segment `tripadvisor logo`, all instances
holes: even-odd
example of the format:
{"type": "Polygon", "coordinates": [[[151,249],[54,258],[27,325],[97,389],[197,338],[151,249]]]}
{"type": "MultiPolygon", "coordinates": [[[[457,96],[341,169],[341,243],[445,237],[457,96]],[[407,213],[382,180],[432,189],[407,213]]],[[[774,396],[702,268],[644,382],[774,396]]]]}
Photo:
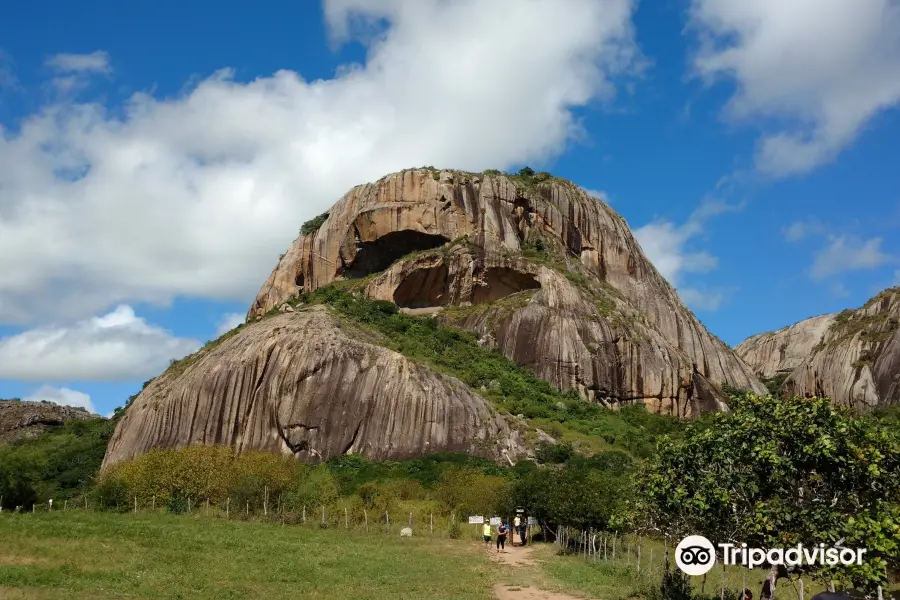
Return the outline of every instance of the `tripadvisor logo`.
{"type": "MultiPolygon", "coordinates": [[[[726,565],[741,565],[751,569],[766,564],[795,566],[804,564],[809,565],[860,565],[867,550],[834,546],[828,547],[823,543],[811,546],[801,544],[788,548],[774,548],[770,549],[750,548],[745,544],[719,543],[718,547],[726,565]]],[[[688,575],[703,575],[710,571],[716,562],[716,548],[706,537],[694,535],[685,538],[676,546],[675,557],[677,566],[688,575]]]]}

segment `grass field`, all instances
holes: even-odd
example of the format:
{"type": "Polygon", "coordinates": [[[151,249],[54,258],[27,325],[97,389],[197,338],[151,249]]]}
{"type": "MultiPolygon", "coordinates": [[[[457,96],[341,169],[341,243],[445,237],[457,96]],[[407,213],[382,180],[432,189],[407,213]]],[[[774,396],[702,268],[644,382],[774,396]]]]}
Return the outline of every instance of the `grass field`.
{"type": "MultiPolygon", "coordinates": [[[[617,600],[640,598],[649,585],[658,585],[662,567],[662,547],[644,540],[641,575],[635,570],[635,549],[629,559],[619,550],[616,562],[557,555],[555,545],[534,544],[527,548],[533,565],[510,567],[487,560],[483,546],[465,533],[462,541],[428,536],[401,539],[397,533],[348,531],[339,527],[293,526],[254,521],[226,520],[197,514],[176,516],[160,512],[116,513],[75,510],[49,513],[0,513],[0,599],[106,599],[110,598],[223,599],[285,597],[307,599],[491,599],[493,584],[563,592],[586,598],[617,600]],[[654,558],[652,566],[648,562],[652,546],[654,558]]],[[[742,583],[743,569],[730,566],[726,573],[726,588],[736,591],[742,583]]],[[[716,568],[708,575],[705,594],[718,598],[721,570],[716,568]]],[[[747,583],[757,596],[765,572],[756,569],[747,576],[747,583]]],[[[796,588],[788,582],[781,583],[778,598],[798,598],[796,588]]],[[[806,599],[823,588],[806,581],[806,599]]],[[[693,578],[698,592],[702,578],[693,578]]]]}
{"type": "Polygon", "coordinates": [[[322,599],[490,599],[491,565],[472,542],[367,535],[334,530],[156,514],[123,515],[73,511],[37,515],[4,513],[0,519],[0,598],[13,599],[189,598],[194,599],[283,598],[322,599]]]}

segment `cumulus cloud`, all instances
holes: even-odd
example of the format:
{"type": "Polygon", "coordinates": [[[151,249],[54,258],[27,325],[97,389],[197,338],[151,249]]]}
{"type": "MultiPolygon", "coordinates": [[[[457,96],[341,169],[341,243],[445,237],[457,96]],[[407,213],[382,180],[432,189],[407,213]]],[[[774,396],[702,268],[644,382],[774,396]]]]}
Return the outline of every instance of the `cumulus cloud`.
{"type": "Polygon", "coordinates": [[[171,333],[151,325],[136,315],[131,307],[122,305],[106,315],[81,321],[69,326],[53,326],[36,328],[19,334],[0,339],[0,379],[63,381],[131,381],[156,375],[165,368],[171,360],[183,357],[199,348],[200,344],[197,340],[174,337],[171,333]]]}
{"type": "Polygon", "coordinates": [[[872,238],[864,241],[848,235],[831,236],[829,244],[815,257],[811,271],[813,279],[820,280],[846,272],[875,269],[889,262],[892,258],[881,250],[882,239],[878,237],[872,238]]]}
{"type": "Polygon", "coordinates": [[[703,291],[693,288],[684,288],[678,290],[679,296],[684,303],[696,309],[701,310],[715,311],[721,306],[725,299],[725,294],[720,291],[703,291]]]}
{"type": "Polygon", "coordinates": [[[99,50],[89,54],[57,54],[47,59],[45,63],[48,67],[63,73],[109,73],[112,71],[110,63],[110,57],[107,52],[99,50]]]}
{"type": "Polygon", "coordinates": [[[229,313],[224,315],[220,320],[216,330],[216,336],[218,337],[244,323],[245,321],[245,315],[237,313],[229,313]]]}
{"type": "Polygon", "coordinates": [[[718,264],[718,258],[705,251],[691,251],[689,247],[693,241],[702,236],[708,220],[716,215],[740,209],[740,205],[732,205],[718,201],[706,201],[697,208],[684,223],[677,225],[673,221],[663,220],[654,221],[635,230],[634,233],[642,249],[659,272],[676,288],[679,284],[681,275],[685,273],[702,273],[714,270],[718,264]]]}
{"type": "Polygon", "coordinates": [[[44,385],[24,399],[26,401],[49,401],[59,405],[85,408],[89,413],[97,414],[96,410],[89,395],[78,391],[67,388],[55,388],[50,386],[44,385]]]}
{"type": "MultiPolygon", "coordinates": [[[[677,290],[682,301],[697,309],[716,310],[725,299],[724,293],[699,290],[682,286],[682,275],[689,273],[705,273],[715,270],[718,265],[718,258],[706,251],[695,251],[690,249],[695,241],[703,236],[707,222],[711,218],[720,214],[742,209],[742,205],[734,205],[716,200],[706,200],[689,217],[685,222],[679,225],[670,220],[658,220],[636,229],[634,233],[643,251],[660,274],[677,290]]],[[[723,186],[721,181],[717,188],[723,186]]]]}
{"type": "Polygon", "coordinates": [[[824,234],[827,230],[824,224],[814,218],[806,221],[797,221],[782,229],[782,234],[788,242],[798,242],[808,237],[820,235],[824,234]]]}
{"type": "Polygon", "coordinates": [[[733,79],[738,87],[725,112],[731,119],[771,118],[775,124],[761,139],[757,149],[757,167],[773,177],[805,172],[832,159],[856,138],[863,126],[878,113],[900,103],[900,4],[894,0],[755,0],[747,3],[730,0],[691,0],[690,18],[694,31],[699,32],[700,48],[693,61],[695,71],[709,82],[722,77],[733,79]]]}
{"type": "Polygon", "coordinates": [[[30,116],[15,135],[0,136],[0,323],[39,322],[49,310],[64,318],[82,318],[118,303],[165,303],[178,296],[249,302],[282,252],[297,235],[300,223],[324,210],[350,188],[396,170],[426,164],[476,170],[541,160],[559,153],[579,130],[572,108],[614,98],[616,77],[630,74],[638,56],[632,29],[633,0],[560,0],[363,1],[331,0],[325,4],[328,23],[339,36],[358,35],[347,23],[373,22],[365,65],[347,65],[331,80],[305,81],[300,73],[283,70],[247,83],[237,83],[225,68],[175,98],[159,99],[140,92],[118,111],[96,104],[60,102],[30,116]]]}

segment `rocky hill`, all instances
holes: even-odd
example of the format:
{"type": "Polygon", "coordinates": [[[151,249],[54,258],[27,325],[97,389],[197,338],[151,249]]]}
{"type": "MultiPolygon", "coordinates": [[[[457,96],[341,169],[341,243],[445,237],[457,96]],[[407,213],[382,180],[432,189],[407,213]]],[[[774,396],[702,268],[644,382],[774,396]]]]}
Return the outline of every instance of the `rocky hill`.
{"type": "Polygon", "coordinates": [[[0,400],[0,445],[21,439],[36,437],[69,421],[99,418],[98,415],[93,415],[83,408],[64,406],[45,401],[39,402],[23,401],[16,399],[0,400]]]}
{"type": "Polygon", "coordinates": [[[752,336],[737,346],[735,350],[760,377],[771,378],[779,393],[828,397],[838,404],[864,411],[883,405],[900,404],[900,294],[900,288],[890,288],[878,294],[858,309],[849,309],[836,314],[815,317],[777,331],[752,336]]]}
{"type": "Polygon", "coordinates": [[[329,309],[295,310],[297,296],[331,285],[348,286],[371,299],[393,302],[407,313],[434,315],[438,322],[475,332],[482,346],[491,347],[561,389],[573,390],[585,400],[614,408],[639,402],[655,412],[685,416],[725,408],[721,384],[766,391],[751,369],[697,320],[646,258],[624,220],[608,206],[567,181],[527,171],[511,176],[492,171],[478,174],[425,168],[391,174],[376,182],[355,187],[325,214],[307,224],[268,278],[248,312],[248,324],[228,340],[157,379],[138,396],[119,425],[107,453],[106,464],[127,458],[148,448],[198,442],[231,444],[238,448],[269,448],[311,459],[352,451],[387,459],[432,450],[462,449],[493,455],[516,450],[516,433],[478,391],[403,359],[400,355],[342,332],[329,309]]]}

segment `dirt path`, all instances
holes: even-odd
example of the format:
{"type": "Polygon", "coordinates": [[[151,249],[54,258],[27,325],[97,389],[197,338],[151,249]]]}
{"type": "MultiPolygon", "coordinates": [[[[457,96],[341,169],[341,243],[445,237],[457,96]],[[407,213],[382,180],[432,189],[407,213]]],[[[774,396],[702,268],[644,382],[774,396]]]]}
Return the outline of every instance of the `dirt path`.
{"type": "Polygon", "coordinates": [[[503,566],[505,574],[503,583],[496,583],[493,589],[495,597],[499,600],[584,600],[564,593],[545,591],[525,583],[541,579],[540,567],[535,561],[533,555],[533,546],[507,546],[505,552],[498,553],[492,548],[489,554],[491,560],[503,566]],[[517,581],[524,582],[517,585],[517,581]]]}

